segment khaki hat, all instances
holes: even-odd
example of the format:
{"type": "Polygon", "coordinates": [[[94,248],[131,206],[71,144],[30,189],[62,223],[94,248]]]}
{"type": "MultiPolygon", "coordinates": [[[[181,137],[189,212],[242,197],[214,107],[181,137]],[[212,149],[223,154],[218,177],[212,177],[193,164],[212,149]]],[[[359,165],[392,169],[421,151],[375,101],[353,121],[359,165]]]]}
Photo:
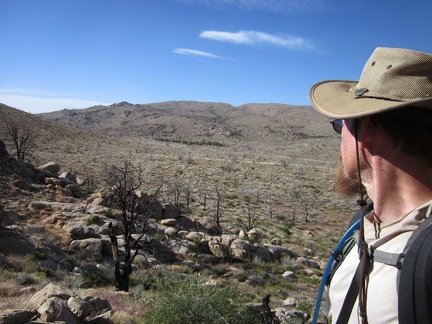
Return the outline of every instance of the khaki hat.
{"type": "Polygon", "coordinates": [[[312,86],[310,93],[311,102],[316,110],[328,117],[342,119],[361,117],[400,108],[411,106],[430,109],[432,119],[432,54],[405,49],[378,47],[373,53],[365,65],[359,81],[328,80],[320,82],[312,86]]]}

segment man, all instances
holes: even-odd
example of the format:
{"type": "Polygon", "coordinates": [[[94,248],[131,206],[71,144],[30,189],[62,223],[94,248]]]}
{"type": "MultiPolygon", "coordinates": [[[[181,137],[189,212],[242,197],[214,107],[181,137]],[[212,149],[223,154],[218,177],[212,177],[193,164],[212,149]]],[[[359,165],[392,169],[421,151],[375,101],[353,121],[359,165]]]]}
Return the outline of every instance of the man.
{"type": "Polygon", "coordinates": [[[424,227],[429,224],[427,220],[432,212],[432,54],[398,48],[377,48],[367,62],[359,81],[326,81],[315,84],[311,89],[310,96],[315,109],[326,116],[338,119],[332,122],[335,130],[341,133],[340,163],[336,181],[337,187],[344,194],[351,195],[356,192],[365,217],[361,217],[361,223],[357,241],[358,248],[351,249],[332,277],[329,290],[333,323],[427,323],[432,321],[432,251],[432,236],[424,227]],[[373,200],[373,211],[366,213],[366,196],[373,200]],[[404,249],[411,236],[410,244],[405,257],[404,249]]]}

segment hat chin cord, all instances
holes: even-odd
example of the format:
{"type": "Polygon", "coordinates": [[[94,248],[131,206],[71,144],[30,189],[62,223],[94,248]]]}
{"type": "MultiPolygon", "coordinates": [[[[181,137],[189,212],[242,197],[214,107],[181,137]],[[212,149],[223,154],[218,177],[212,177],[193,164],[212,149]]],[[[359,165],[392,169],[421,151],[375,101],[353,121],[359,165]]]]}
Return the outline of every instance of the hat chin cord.
{"type": "Polygon", "coordinates": [[[359,288],[359,294],[358,296],[360,312],[360,316],[362,320],[362,324],[368,323],[367,318],[367,312],[366,310],[367,302],[366,279],[368,275],[370,268],[370,259],[369,255],[368,246],[365,241],[364,234],[364,222],[367,202],[364,198],[360,167],[359,149],[358,136],[358,120],[354,118],[354,128],[356,148],[357,169],[359,182],[359,198],[356,203],[362,208],[360,227],[359,242],[360,262],[361,266],[359,288]]]}

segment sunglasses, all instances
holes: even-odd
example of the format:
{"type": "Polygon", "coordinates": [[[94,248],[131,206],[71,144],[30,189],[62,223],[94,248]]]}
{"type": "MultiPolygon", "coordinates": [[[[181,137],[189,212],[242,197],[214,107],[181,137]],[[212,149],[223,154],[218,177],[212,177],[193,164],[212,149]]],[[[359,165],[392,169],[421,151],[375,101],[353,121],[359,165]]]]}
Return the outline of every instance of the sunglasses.
{"type": "Polygon", "coordinates": [[[338,133],[339,134],[341,134],[343,126],[343,120],[339,119],[337,119],[330,122],[332,124],[334,131],[338,133]]]}

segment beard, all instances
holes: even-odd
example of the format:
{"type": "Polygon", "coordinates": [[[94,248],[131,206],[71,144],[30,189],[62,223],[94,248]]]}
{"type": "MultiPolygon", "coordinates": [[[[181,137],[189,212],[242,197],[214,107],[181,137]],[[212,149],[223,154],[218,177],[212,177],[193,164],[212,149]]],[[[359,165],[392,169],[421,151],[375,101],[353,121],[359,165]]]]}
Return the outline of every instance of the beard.
{"type": "Polygon", "coordinates": [[[344,171],[343,168],[342,161],[342,157],[340,153],[338,162],[338,166],[335,177],[335,187],[336,191],[342,195],[347,197],[351,197],[355,196],[359,194],[359,182],[358,177],[354,176],[353,178],[347,176],[344,171]]]}

